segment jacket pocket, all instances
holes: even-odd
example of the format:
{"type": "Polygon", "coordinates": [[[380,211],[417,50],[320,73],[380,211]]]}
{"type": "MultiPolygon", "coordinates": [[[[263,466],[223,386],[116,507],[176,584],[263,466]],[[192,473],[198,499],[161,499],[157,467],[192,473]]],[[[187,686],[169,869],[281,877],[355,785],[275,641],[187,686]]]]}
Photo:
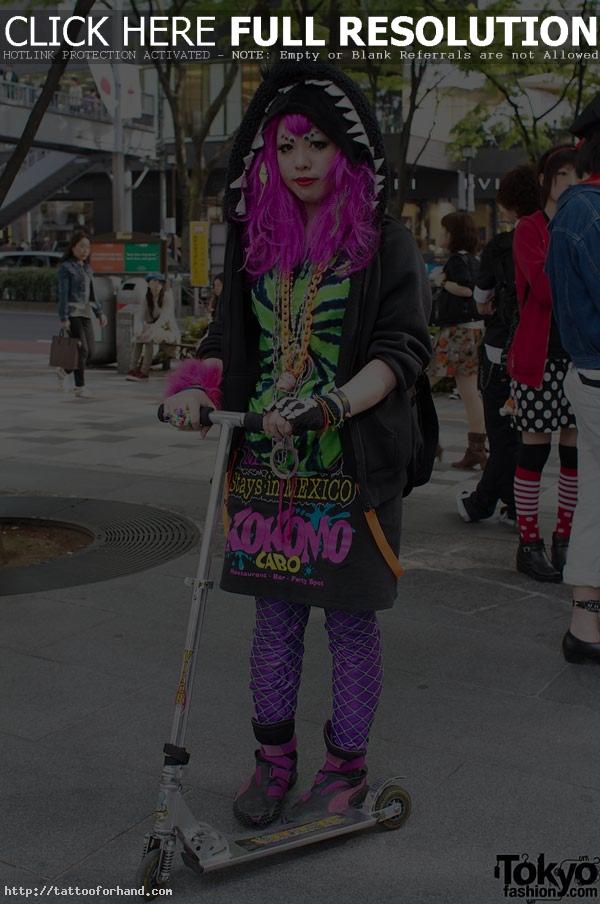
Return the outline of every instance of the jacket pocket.
{"type": "Polygon", "coordinates": [[[384,470],[389,471],[400,471],[406,467],[412,442],[412,426],[410,416],[410,408],[406,394],[399,392],[392,392],[383,401],[360,417],[359,426],[365,457],[367,480],[373,472],[384,470]]]}

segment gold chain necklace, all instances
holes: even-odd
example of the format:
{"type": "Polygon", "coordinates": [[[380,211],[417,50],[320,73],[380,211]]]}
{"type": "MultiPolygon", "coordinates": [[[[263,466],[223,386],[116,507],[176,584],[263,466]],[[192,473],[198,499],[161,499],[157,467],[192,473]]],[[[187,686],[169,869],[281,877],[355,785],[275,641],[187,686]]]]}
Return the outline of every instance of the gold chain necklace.
{"type": "Polygon", "coordinates": [[[286,392],[292,392],[304,370],[308,355],[308,350],[312,331],[313,313],[316,296],[326,268],[324,264],[319,264],[312,271],[308,287],[301,304],[295,323],[292,318],[292,290],[293,282],[291,273],[282,274],[277,287],[277,297],[275,330],[278,332],[280,341],[280,375],[277,381],[277,389],[286,392]]]}

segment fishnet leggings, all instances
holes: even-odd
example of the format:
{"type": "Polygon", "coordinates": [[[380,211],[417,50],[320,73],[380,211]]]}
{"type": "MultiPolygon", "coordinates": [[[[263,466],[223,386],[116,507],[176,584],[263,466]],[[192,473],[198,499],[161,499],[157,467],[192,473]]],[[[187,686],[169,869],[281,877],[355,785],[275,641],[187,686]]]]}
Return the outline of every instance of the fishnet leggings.
{"type": "MultiPolygon", "coordinates": [[[[382,665],[380,631],[375,611],[351,612],[326,610],[325,621],[333,663],[332,687],[333,705],[331,739],[336,746],[348,751],[356,751],[365,748],[380,697],[382,682],[382,665]]],[[[309,606],[268,598],[256,598],[256,623],[251,651],[251,690],[253,695],[256,721],[263,725],[294,719],[304,651],[304,635],[309,613],[309,606]]]]}

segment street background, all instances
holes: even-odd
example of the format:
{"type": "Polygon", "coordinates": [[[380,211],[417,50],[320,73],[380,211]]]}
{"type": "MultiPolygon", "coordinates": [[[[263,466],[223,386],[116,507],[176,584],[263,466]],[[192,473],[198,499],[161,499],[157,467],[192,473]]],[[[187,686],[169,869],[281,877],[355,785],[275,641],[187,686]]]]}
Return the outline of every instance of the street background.
{"type": "MultiPolygon", "coordinates": [[[[502,883],[493,877],[497,855],[508,853],[558,860],[595,856],[600,783],[595,769],[600,731],[598,673],[593,666],[567,666],[560,653],[560,640],[569,620],[568,588],[539,584],[514,571],[517,533],[501,524],[466,525],[455,513],[457,489],[474,486],[479,475],[452,470],[449,463],[464,452],[466,433],[461,402],[442,397],[439,403],[445,457],[428,486],[416,490],[406,502],[401,559],[406,568],[395,609],[381,614],[386,666],[385,692],[372,734],[369,759],[370,775],[399,776],[413,798],[413,815],[399,832],[374,831],[200,879],[176,860],[171,883],[176,901],[221,904],[273,901],[341,904],[346,901],[481,904],[504,900],[502,883]]],[[[190,597],[184,578],[195,573],[195,552],[149,570],[106,582],[0,599],[1,796],[4,820],[0,850],[0,885],[131,887],[155,801],[164,743],[168,738],[190,597]]],[[[54,320],[50,316],[0,312],[0,420],[2,424],[0,494],[73,496],[151,505],[188,516],[201,527],[216,444],[214,435],[181,434],[155,420],[165,376],[155,369],[147,386],[127,382],[111,368],[90,371],[88,383],[98,398],[90,402],[59,393],[47,357],[54,320]]],[[[247,662],[253,616],[250,600],[216,591],[211,599],[201,649],[187,745],[192,757],[184,779],[188,798],[197,818],[234,831],[231,800],[254,764],[247,662]]],[[[303,790],[323,758],[322,729],[329,707],[329,659],[321,613],[314,610],[309,623],[298,719],[301,778],[298,788],[303,790]]],[[[543,475],[542,526],[549,542],[556,503],[556,450],[543,475]]]]}

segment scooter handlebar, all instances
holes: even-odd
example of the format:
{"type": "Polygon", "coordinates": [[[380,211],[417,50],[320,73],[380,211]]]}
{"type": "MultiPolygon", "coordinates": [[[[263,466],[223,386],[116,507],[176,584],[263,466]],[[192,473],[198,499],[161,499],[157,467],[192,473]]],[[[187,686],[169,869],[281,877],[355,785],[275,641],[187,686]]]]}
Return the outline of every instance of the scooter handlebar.
{"type": "MultiPolygon", "coordinates": [[[[263,432],[263,415],[256,412],[231,412],[221,411],[206,407],[202,407],[199,412],[199,417],[201,425],[206,427],[219,423],[223,424],[228,423],[233,426],[242,427],[253,432],[263,432]]],[[[164,415],[164,406],[162,403],[157,411],[158,419],[162,422],[170,422],[164,415]]]]}

